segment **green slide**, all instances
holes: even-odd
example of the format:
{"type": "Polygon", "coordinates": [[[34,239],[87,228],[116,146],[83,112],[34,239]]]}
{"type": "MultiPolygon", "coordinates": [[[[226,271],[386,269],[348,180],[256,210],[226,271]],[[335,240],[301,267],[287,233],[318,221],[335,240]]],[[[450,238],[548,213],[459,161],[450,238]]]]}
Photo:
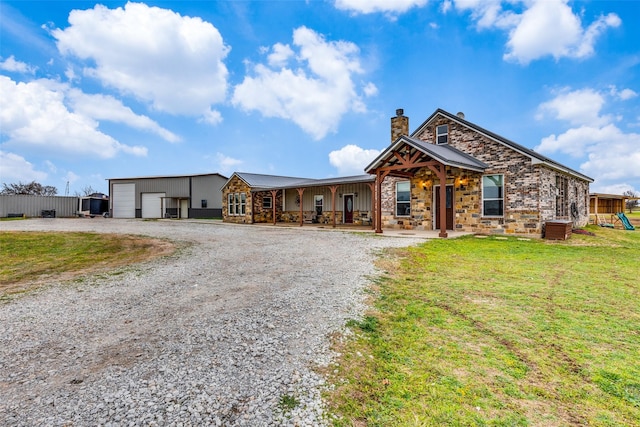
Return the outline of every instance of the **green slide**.
{"type": "Polygon", "coordinates": [[[623,212],[620,212],[616,214],[619,219],[620,219],[626,230],[635,230],[635,227],[632,225],[631,224],[629,220],[623,212]]]}

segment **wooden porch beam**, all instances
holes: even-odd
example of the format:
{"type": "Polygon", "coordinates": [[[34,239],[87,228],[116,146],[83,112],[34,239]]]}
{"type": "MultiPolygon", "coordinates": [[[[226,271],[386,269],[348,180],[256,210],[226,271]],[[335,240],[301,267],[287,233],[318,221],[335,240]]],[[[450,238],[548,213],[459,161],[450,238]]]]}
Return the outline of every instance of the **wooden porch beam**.
{"type": "Polygon", "coordinates": [[[376,194],[378,195],[376,198],[375,220],[376,224],[375,232],[379,234],[383,233],[382,229],[381,216],[381,189],[382,183],[385,177],[389,175],[391,171],[378,169],[376,172],[376,194]]]}
{"type": "Polygon", "coordinates": [[[303,225],[303,195],[305,188],[299,188],[295,189],[297,190],[299,196],[300,204],[299,202],[300,208],[300,212],[299,210],[300,216],[299,220],[301,228],[303,225]]]}
{"type": "Polygon", "coordinates": [[[332,196],[332,227],[335,228],[336,226],[336,192],[339,186],[337,185],[331,185],[333,186],[329,186],[332,196]]]}
{"type": "Polygon", "coordinates": [[[376,208],[376,183],[374,182],[370,182],[366,184],[369,186],[371,193],[372,197],[371,204],[371,227],[374,231],[375,229],[375,222],[376,214],[375,216],[376,208]]]}
{"type": "Polygon", "coordinates": [[[275,227],[276,223],[276,198],[278,191],[279,190],[271,190],[270,192],[272,196],[272,208],[273,224],[275,227]]]}

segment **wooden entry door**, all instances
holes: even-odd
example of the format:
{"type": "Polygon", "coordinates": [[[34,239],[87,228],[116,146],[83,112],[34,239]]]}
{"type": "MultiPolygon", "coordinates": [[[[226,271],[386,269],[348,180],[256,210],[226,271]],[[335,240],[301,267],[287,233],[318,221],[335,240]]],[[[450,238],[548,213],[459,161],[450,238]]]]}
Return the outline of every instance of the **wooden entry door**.
{"type": "Polygon", "coordinates": [[[353,195],[351,194],[345,194],[344,197],[344,222],[345,224],[349,224],[353,223],[353,195]]]}
{"type": "MultiPolygon", "coordinates": [[[[446,189],[446,230],[453,230],[453,222],[454,214],[453,203],[453,186],[447,184],[446,189]]],[[[440,229],[440,186],[436,186],[435,189],[435,229],[440,229]]]]}

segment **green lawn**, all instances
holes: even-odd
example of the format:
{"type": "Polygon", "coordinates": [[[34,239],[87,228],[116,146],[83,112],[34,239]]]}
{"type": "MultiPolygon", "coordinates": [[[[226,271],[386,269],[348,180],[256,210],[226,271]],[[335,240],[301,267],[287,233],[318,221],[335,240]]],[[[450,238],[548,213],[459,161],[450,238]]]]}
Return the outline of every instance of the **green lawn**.
{"type": "Polygon", "coordinates": [[[138,236],[89,233],[23,232],[0,232],[0,295],[24,291],[41,284],[44,280],[59,277],[68,277],[95,271],[108,269],[141,261],[156,256],[170,253],[174,247],[170,242],[138,236]]]}
{"type": "Polygon", "coordinates": [[[356,334],[344,344],[336,339],[336,350],[342,354],[338,366],[329,367],[327,376],[336,389],[328,394],[337,426],[558,426],[571,425],[640,426],[640,232],[587,227],[597,236],[575,235],[567,242],[467,237],[453,240],[437,240],[382,258],[380,267],[388,272],[373,286],[373,310],[363,320],[349,324],[356,334]]]}

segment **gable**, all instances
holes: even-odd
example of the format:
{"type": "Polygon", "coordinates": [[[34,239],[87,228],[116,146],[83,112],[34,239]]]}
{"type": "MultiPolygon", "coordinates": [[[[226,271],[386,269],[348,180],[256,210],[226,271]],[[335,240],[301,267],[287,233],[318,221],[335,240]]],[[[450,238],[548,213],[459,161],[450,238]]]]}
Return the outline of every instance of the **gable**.
{"type": "Polygon", "coordinates": [[[562,172],[584,181],[593,182],[593,179],[536,152],[468,121],[462,117],[452,114],[441,109],[438,109],[413,132],[411,136],[431,143],[435,142],[436,127],[441,124],[449,124],[449,143],[464,152],[488,164],[496,164],[503,155],[512,158],[516,152],[522,159],[532,165],[541,165],[554,170],[562,172]],[[495,148],[489,156],[482,152],[489,146],[495,148]],[[503,149],[513,152],[510,154],[499,154],[503,149]]]}

